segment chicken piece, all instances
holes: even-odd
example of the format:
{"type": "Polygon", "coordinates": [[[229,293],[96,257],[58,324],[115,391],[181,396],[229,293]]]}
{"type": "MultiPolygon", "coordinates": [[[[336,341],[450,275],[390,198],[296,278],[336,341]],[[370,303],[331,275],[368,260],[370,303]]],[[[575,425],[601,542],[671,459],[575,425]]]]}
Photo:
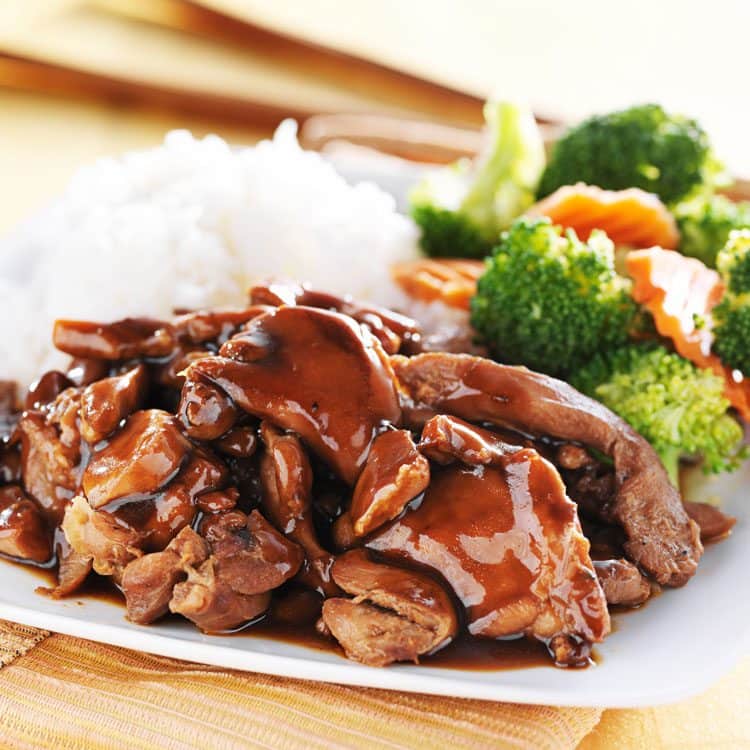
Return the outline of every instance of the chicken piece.
{"type": "Polygon", "coordinates": [[[55,531],[55,548],[58,560],[57,583],[53,588],[39,588],[38,591],[57,599],[63,598],[77,591],[84,583],[93,568],[93,560],[91,556],[78,553],[70,546],[62,530],[58,527],[55,531]]]}
{"type": "Polygon", "coordinates": [[[188,367],[186,389],[193,382],[206,379],[219,386],[242,410],[294,432],[348,484],[355,484],[369,452],[372,441],[384,422],[398,423],[401,417],[392,369],[382,347],[374,337],[350,318],[333,312],[304,307],[283,307],[250,320],[245,331],[224,344],[218,357],[207,357],[194,362],[188,367]]]}
{"type": "Polygon", "coordinates": [[[503,467],[452,465],[435,471],[421,503],[387,526],[367,542],[367,546],[388,556],[427,566],[444,577],[465,607],[468,630],[474,636],[505,638],[526,635],[547,642],[557,663],[577,665],[586,661],[591,644],[603,640],[610,628],[606,601],[589,556],[589,545],[580,528],[575,504],[567,498],[559,473],[533,449],[525,448],[506,457],[503,467]]]}
{"type": "Polygon", "coordinates": [[[233,427],[239,417],[237,409],[226,393],[212,383],[200,378],[195,378],[186,382],[182,389],[182,393],[178,413],[188,435],[197,440],[212,440],[217,439],[233,427]]]}
{"type": "Polygon", "coordinates": [[[171,611],[181,614],[192,621],[205,632],[221,632],[236,628],[262,614],[269,607],[271,590],[281,585],[297,573],[303,561],[303,551],[279,533],[255,510],[248,517],[236,510],[203,520],[201,533],[209,544],[211,556],[198,567],[187,569],[187,580],[176,585],[169,606],[171,611]]]}
{"type": "Polygon", "coordinates": [[[348,316],[366,326],[379,341],[388,355],[397,353],[404,343],[412,346],[419,342],[421,335],[421,328],[415,320],[387,309],[374,306],[363,305],[349,296],[340,297],[329,293],[314,290],[307,285],[293,282],[268,282],[252,287],[250,291],[251,302],[269,305],[305,306],[335,311],[348,316]]]}
{"type": "Polygon", "coordinates": [[[323,603],[322,618],[325,627],[342,646],[349,658],[371,666],[384,666],[397,661],[418,661],[420,655],[431,653],[449,644],[458,631],[458,618],[450,598],[441,585],[424,573],[373,561],[365,550],[357,549],[346,553],[338,558],[333,568],[334,579],[340,587],[356,598],[352,599],[336,598],[328,599],[323,603]]]}
{"type": "Polygon", "coordinates": [[[37,563],[43,563],[49,560],[52,555],[52,539],[43,515],[37,505],[25,494],[19,485],[0,486],[0,554],[37,563]]]}
{"type": "Polygon", "coordinates": [[[126,565],[143,554],[141,547],[144,541],[145,535],[136,529],[121,522],[115,515],[93,509],[84,496],[75,496],[67,508],[62,523],[62,529],[72,550],[80,556],[91,559],[94,571],[101,575],[114,577],[118,581],[126,565]]]}
{"type": "Polygon", "coordinates": [[[301,582],[329,597],[340,591],[330,577],[334,557],[320,545],[313,525],[312,510],[312,491],[313,473],[305,451],[296,435],[283,433],[266,421],[261,424],[261,436],[266,448],[260,462],[263,491],[262,508],[277,528],[302,547],[305,553],[305,560],[298,577],[301,582]]]}
{"type": "Polygon", "coordinates": [[[54,345],[60,350],[74,357],[112,361],[133,359],[138,357],[159,358],[169,355],[177,343],[175,333],[171,325],[161,321],[144,318],[127,318],[113,323],[98,323],[86,321],[58,320],[54,324],[53,337],[54,345]]]}
{"type": "Polygon", "coordinates": [[[728,515],[715,506],[705,503],[689,501],[683,501],[687,514],[699,525],[702,542],[716,541],[728,536],[736,523],[736,518],[728,515]]]}
{"type": "Polygon", "coordinates": [[[39,410],[46,405],[51,403],[65,390],[74,384],[66,375],[58,371],[53,370],[45,373],[32,384],[26,394],[24,401],[24,406],[26,410],[39,410]]]}
{"type": "Polygon", "coordinates": [[[62,519],[67,505],[76,492],[78,485],[78,464],[80,457],[78,451],[67,448],[62,442],[55,426],[49,423],[43,414],[37,411],[24,412],[17,425],[15,433],[21,443],[21,468],[25,490],[38,504],[50,526],[57,526],[62,519]]]}
{"type": "Polygon", "coordinates": [[[149,554],[134,560],[124,569],[121,585],[126,601],[128,619],[139,624],[148,624],[167,614],[174,586],[187,578],[188,570],[195,568],[207,560],[210,554],[209,544],[189,527],[184,527],[163,551],[149,554]]]}
{"type": "Polygon", "coordinates": [[[651,596],[651,586],[634,564],[624,559],[612,559],[608,560],[594,560],[594,567],[609,605],[637,606],[645,602],[651,596]]]}
{"type": "Polygon", "coordinates": [[[73,357],[67,371],[66,376],[75,386],[86,386],[99,380],[108,377],[111,367],[110,363],[104,360],[87,358],[73,357]]]}
{"type": "Polygon", "coordinates": [[[350,510],[353,532],[358,537],[365,536],[383,524],[399,515],[410,501],[424,491],[429,483],[430,477],[429,463],[417,450],[409,431],[403,430],[394,430],[381,433],[375,440],[364,468],[354,488],[350,510]]]}
{"type": "Polygon", "coordinates": [[[190,344],[204,344],[209,343],[219,346],[223,344],[245,324],[255,317],[272,309],[267,305],[258,304],[245,308],[232,308],[194,311],[180,315],[173,322],[173,326],[179,339],[190,344]]]}
{"type": "Polygon", "coordinates": [[[214,442],[214,447],[222,453],[237,458],[248,458],[255,454],[257,447],[257,432],[256,428],[247,426],[238,426],[231,429],[225,434],[214,442]]]}
{"type": "Polygon", "coordinates": [[[538,436],[549,436],[586,445],[612,457],[614,461],[617,488],[610,507],[602,509],[602,515],[616,520],[627,534],[626,554],[660,583],[671,586],[682,586],[695,573],[702,551],[698,527],[686,514],[678,492],[671,483],[660,460],[649,444],[625,422],[599,403],[580,394],[565,382],[521,368],[502,365],[491,361],[466,355],[425,354],[408,359],[393,356],[392,361],[399,381],[408,394],[410,403],[406,415],[408,421],[418,423],[438,412],[476,421],[488,422],[538,436]]]}
{"type": "Polygon", "coordinates": [[[141,364],[124,374],[97,380],[86,387],[81,397],[80,410],[80,432],[82,437],[91,444],[97,443],[116,430],[121,421],[141,406],[148,387],[148,378],[145,366],[141,364]]]}
{"type": "Polygon", "coordinates": [[[487,465],[504,466],[508,459],[523,447],[510,443],[489,431],[472,425],[458,418],[442,415],[438,415],[429,420],[424,426],[418,448],[421,452],[436,463],[447,465],[457,460],[470,465],[487,465]]]}
{"type": "Polygon", "coordinates": [[[182,432],[176,419],[167,412],[156,409],[134,412],[127,420],[125,424],[103,448],[93,453],[83,474],[82,485],[85,495],[93,508],[97,509],[114,501],[153,495],[174,478],[190,455],[192,448],[191,444],[182,432]]]}

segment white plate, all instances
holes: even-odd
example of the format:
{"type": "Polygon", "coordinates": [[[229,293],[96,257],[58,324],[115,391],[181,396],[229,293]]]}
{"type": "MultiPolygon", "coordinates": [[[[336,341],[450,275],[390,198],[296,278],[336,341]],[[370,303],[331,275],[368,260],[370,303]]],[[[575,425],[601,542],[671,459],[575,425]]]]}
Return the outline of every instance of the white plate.
{"type": "Polygon", "coordinates": [[[740,520],[731,538],[708,548],[694,579],[683,589],[665,592],[641,610],[616,618],[616,630],[597,650],[601,662],[585,670],[566,670],[544,667],[488,672],[401,665],[382,669],[359,666],[338,655],[262,638],[205,636],[189,625],[168,624],[140,627],[125,621],[123,607],[93,599],[54,601],[34,593],[41,579],[18,566],[0,563],[0,617],[22,623],[101,642],[207,664],[278,675],[356,685],[504,701],[562,705],[622,707],[644,706],[673,701],[702,691],[734,665],[750,644],[750,600],[748,596],[746,555],[750,547],[750,515],[744,489],[750,480],[750,465],[740,472],[705,483],[701,491],[723,495],[725,508],[740,520]]]}

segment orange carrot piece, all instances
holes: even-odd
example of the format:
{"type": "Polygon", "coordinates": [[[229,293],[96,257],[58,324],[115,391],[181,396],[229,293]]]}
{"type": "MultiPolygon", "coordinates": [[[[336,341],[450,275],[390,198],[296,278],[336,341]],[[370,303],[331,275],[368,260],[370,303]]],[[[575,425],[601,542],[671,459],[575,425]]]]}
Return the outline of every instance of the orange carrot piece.
{"type": "Polygon", "coordinates": [[[719,274],[696,259],[684,256],[677,252],[655,247],[629,252],[626,261],[627,269],[634,282],[632,297],[652,314],[659,334],[672,340],[678,353],[701,368],[710,369],[725,380],[725,396],[745,420],[750,420],[750,380],[723,364],[711,350],[713,335],[711,329],[711,311],[724,294],[724,286],[719,274]],[[696,325],[696,316],[703,320],[703,325],[696,325]]]}
{"type": "Polygon", "coordinates": [[[471,298],[475,295],[477,283],[485,268],[484,261],[457,259],[422,259],[418,261],[395,264],[391,270],[392,277],[405,293],[416,300],[427,302],[439,300],[450,307],[468,310],[471,298]]]}
{"type": "Polygon", "coordinates": [[[581,239],[586,240],[594,229],[603,229],[615,244],[641,248],[657,245],[669,249],[676,248],[679,242],[679,234],[674,218],[656,195],[634,188],[617,191],[604,190],[595,186],[580,183],[562,187],[529,209],[528,216],[548,216],[555,224],[574,229],[581,239]]]}

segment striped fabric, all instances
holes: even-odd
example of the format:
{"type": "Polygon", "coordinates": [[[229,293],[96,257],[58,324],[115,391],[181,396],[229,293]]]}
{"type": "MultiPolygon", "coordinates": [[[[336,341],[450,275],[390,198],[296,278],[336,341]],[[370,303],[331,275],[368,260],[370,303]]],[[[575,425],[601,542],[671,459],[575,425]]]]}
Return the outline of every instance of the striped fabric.
{"type": "Polygon", "coordinates": [[[204,750],[244,748],[272,748],[276,750],[327,750],[331,748],[366,748],[372,750],[403,748],[501,748],[565,750],[575,748],[599,721],[600,710],[527,706],[409,694],[323,684],[237,672],[186,663],[99,644],[0,622],[0,685],[0,746],[5,750],[36,748],[103,750],[151,750],[155,748],[200,748],[204,750]]]}

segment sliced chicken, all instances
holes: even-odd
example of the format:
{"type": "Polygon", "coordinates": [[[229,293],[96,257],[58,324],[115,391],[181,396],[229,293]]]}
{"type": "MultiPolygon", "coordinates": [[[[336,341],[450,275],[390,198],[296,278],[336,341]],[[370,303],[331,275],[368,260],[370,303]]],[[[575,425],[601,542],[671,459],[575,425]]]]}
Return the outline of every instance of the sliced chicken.
{"type": "Polygon", "coordinates": [[[212,555],[198,567],[188,569],[186,580],[175,585],[169,606],[171,611],[182,615],[191,620],[205,632],[221,632],[239,627],[263,613],[270,605],[270,591],[295,576],[303,561],[302,549],[278,532],[255,510],[248,517],[236,510],[205,520],[200,530],[209,545],[212,555]]]}
{"type": "Polygon", "coordinates": [[[355,483],[367,457],[372,441],[384,422],[398,423],[401,417],[392,369],[382,347],[375,338],[352,319],[334,312],[305,307],[283,307],[252,319],[244,331],[223,345],[219,357],[207,357],[194,362],[188,367],[186,389],[194,381],[206,379],[219,387],[243,410],[295,433],[347,483],[355,483]]]}
{"type": "Polygon", "coordinates": [[[91,444],[99,442],[117,429],[121,421],[141,406],[148,387],[148,379],[145,366],[141,364],[124,374],[101,379],[88,385],[83,392],[80,405],[80,435],[91,444]]]}
{"type": "Polygon", "coordinates": [[[451,465],[435,471],[421,504],[387,526],[367,542],[367,546],[388,556],[426,566],[444,577],[466,609],[467,628],[472,635],[502,639],[525,635],[547,642],[558,664],[577,665],[586,662],[591,644],[601,641],[610,630],[606,601],[589,556],[589,545],[581,530],[574,503],[568,499],[556,469],[533,449],[525,448],[509,455],[503,467],[451,465]]]}
{"type": "Polygon", "coordinates": [[[266,421],[261,424],[261,436],[266,448],[261,458],[261,479],[263,487],[263,497],[262,504],[264,511],[278,529],[301,546],[305,553],[305,560],[297,579],[327,596],[334,595],[340,591],[331,578],[331,567],[335,558],[320,545],[313,523],[312,512],[312,492],[313,472],[304,449],[296,435],[285,434],[266,421]]]}
{"type": "Polygon", "coordinates": [[[184,527],[163,551],[145,555],[129,563],[123,572],[121,586],[126,602],[128,619],[139,624],[148,624],[167,614],[175,585],[188,577],[188,571],[198,566],[207,560],[210,554],[209,544],[189,527],[184,527]]]}
{"type": "Polygon", "coordinates": [[[429,462],[417,450],[408,430],[393,430],[381,433],[375,440],[364,468],[355,487],[349,512],[354,534],[358,537],[366,536],[381,525],[399,515],[409,502],[425,490],[430,480],[429,462]]]}
{"type": "Polygon", "coordinates": [[[337,598],[328,599],[323,603],[322,619],[325,627],[343,647],[348,657],[371,666],[384,666],[397,661],[418,661],[419,656],[434,652],[451,642],[458,630],[458,619],[450,597],[439,583],[424,573],[373,561],[365,550],[357,549],[346,553],[338,558],[333,568],[334,579],[342,589],[356,598],[351,599],[337,598]]]}
{"type": "Polygon", "coordinates": [[[621,524],[627,535],[626,550],[629,557],[663,585],[682,586],[694,573],[702,553],[698,527],[686,514],[678,491],[671,483],[658,457],[648,443],[626,423],[600,404],[580,394],[565,382],[521,368],[508,366],[467,355],[425,354],[408,359],[393,356],[392,361],[401,385],[408,394],[406,416],[411,423],[420,423],[438,411],[478,422],[488,422],[536,436],[549,436],[586,445],[614,458],[617,488],[610,507],[601,511],[621,524]]]}
{"type": "Polygon", "coordinates": [[[648,581],[632,563],[623,559],[611,559],[609,560],[594,560],[594,566],[608,603],[612,605],[635,606],[639,605],[646,601],[651,595],[651,587],[648,581]]]}
{"type": "Polygon", "coordinates": [[[366,326],[379,341],[387,354],[396,354],[404,344],[411,346],[417,345],[421,337],[421,328],[415,320],[387,309],[375,306],[363,305],[347,295],[342,297],[312,289],[308,285],[288,282],[268,282],[254,286],[250,291],[251,302],[277,306],[283,305],[292,306],[297,305],[336,311],[348,316],[366,326]]]}
{"type": "Polygon", "coordinates": [[[131,497],[146,497],[154,494],[174,478],[190,455],[192,448],[191,444],[182,432],[178,421],[169,413],[156,409],[137,412],[131,415],[122,429],[101,449],[93,453],[82,478],[82,486],[85,494],[93,508],[100,508],[109,503],[131,497]]]}
{"type": "Polygon", "coordinates": [[[100,323],[85,321],[61,320],[56,321],[53,333],[53,341],[56,348],[74,357],[112,361],[132,359],[138,357],[160,358],[170,354],[176,343],[175,332],[171,325],[161,321],[144,318],[129,318],[110,323],[100,323]]]}
{"type": "Polygon", "coordinates": [[[19,485],[0,486],[0,554],[37,563],[44,563],[52,557],[52,538],[44,517],[39,508],[24,492],[19,485]]]}

